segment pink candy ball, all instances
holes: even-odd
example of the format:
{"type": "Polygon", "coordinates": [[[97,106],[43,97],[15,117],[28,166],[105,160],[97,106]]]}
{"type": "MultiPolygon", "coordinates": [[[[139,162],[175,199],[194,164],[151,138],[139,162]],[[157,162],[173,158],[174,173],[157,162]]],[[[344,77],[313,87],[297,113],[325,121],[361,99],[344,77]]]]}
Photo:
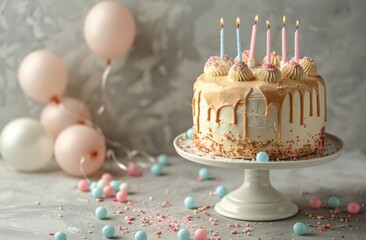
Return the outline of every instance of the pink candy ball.
{"type": "Polygon", "coordinates": [[[109,173],[105,173],[101,176],[101,180],[102,179],[109,183],[110,182],[113,180],[113,176],[109,173]]]}
{"type": "Polygon", "coordinates": [[[347,207],[347,211],[351,214],[356,214],[360,211],[360,207],[358,203],[354,202],[350,202],[347,207]]]}
{"type": "Polygon", "coordinates": [[[113,187],[109,185],[108,185],[103,188],[103,192],[106,197],[113,197],[115,195],[115,191],[113,187]]]}
{"type": "Polygon", "coordinates": [[[78,183],[78,188],[81,192],[85,192],[89,190],[89,184],[86,180],[82,179],[84,180],[80,180],[78,183]]]}
{"type": "Polygon", "coordinates": [[[126,192],[124,191],[119,191],[116,196],[117,201],[120,202],[127,202],[127,198],[128,196],[126,192]]]}
{"type": "Polygon", "coordinates": [[[129,176],[136,176],[134,177],[142,176],[142,172],[138,165],[136,163],[130,162],[129,162],[127,167],[129,176]]]}
{"type": "Polygon", "coordinates": [[[95,129],[84,125],[73,125],[61,132],[56,141],[54,148],[55,157],[60,167],[67,173],[74,176],[83,176],[83,172],[81,171],[81,161],[83,157],[85,160],[82,166],[83,171],[86,175],[90,175],[98,171],[105,161],[106,148],[105,139],[95,129]]]}
{"type": "Polygon", "coordinates": [[[321,201],[318,197],[314,196],[310,198],[309,202],[309,206],[313,209],[319,209],[321,205],[321,201]]]}
{"type": "Polygon", "coordinates": [[[204,229],[197,229],[195,232],[195,240],[205,240],[207,239],[207,235],[208,235],[206,230],[204,229]]]}

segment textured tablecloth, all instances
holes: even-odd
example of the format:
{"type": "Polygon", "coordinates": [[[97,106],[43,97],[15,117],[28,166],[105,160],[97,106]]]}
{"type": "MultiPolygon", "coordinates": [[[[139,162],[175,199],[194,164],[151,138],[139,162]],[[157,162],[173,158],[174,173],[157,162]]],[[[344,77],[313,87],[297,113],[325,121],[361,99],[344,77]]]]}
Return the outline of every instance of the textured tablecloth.
{"type": "Polygon", "coordinates": [[[217,214],[213,208],[208,208],[206,213],[186,209],[183,204],[184,198],[189,195],[196,198],[199,206],[210,206],[219,200],[217,196],[210,195],[218,185],[225,185],[230,191],[241,185],[243,178],[243,170],[235,169],[209,168],[215,179],[201,182],[196,180],[198,171],[202,166],[188,161],[175,155],[170,157],[171,164],[164,169],[164,175],[158,177],[151,174],[149,170],[145,168],[143,177],[129,177],[122,173],[115,178],[130,182],[133,193],[129,195],[130,204],[113,202],[113,199],[106,199],[102,202],[96,202],[90,193],[81,193],[75,188],[78,180],[58,171],[31,173],[21,173],[13,171],[0,161],[0,240],[25,239],[53,239],[49,234],[58,231],[64,231],[69,239],[104,239],[100,231],[104,225],[110,224],[116,227],[116,239],[132,239],[136,230],[145,230],[148,234],[148,239],[177,239],[175,229],[186,227],[193,231],[201,226],[209,232],[209,238],[214,235],[214,240],[221,236],[221,240],[236,239],[366,239],[366,220],[364,203],[366,202],[366,158],[362,152],[354,151],[331,163],[321,166],[302,169],[270,171],[273,185],[287,195],[300,207],[301,211],[295,216],[285,220],[269,222],[250,222],[228,219],[217,214]],[[331,218],[330,209],[311,210],[308,206],[308,200],[313,195],[319,196],[324,202],[333,195],[341,199],[342,212],[331,218]],[[305,236],[298,236],[293,233],[292,226],[298,220],[308,225],[309,233],[305,236]],[[349,201],[356,201],[362,205],[362,212],[351,216],[344,211],[349,201]],[[109,218],[101,221],[95,217],[94,212],[97,206],[105,206],[109,212],[109,218]],[[131,224],[126,224],[125,216],[135,217],[131,224]],[[243,232],[248,222],[250,226],[250,236],[243,232]],[[307,212],[317,215],[318,219],[308,216],[307,212]],[[329,228],[322,229],[327,223],[329,228]],[[234,229],[238,234],[231,234],[234,229]],[[118,231],[118,226],[123,229],[118,231]],[[120,214],[116,213],[120,209],[120,214]]]}

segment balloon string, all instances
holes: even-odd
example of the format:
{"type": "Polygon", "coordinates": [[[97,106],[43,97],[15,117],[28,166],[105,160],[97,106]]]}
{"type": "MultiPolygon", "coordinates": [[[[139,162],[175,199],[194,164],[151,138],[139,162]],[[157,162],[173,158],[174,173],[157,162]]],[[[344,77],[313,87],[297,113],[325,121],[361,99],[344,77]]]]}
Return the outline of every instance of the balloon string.
{"type": "Polygon", "coordinates": [[[89,160],[89,158],[87,155],[86,157],[84,156],[83,155],[80,161],[80,171],[85,179],[89,182],[90,182],[90,180],[87,176],[87,175],[84,170],[84,165],[87,160],[89,160]]]}
{"type": "MultiPolygon", "coordinates": [[[[108,145],[122,150],[125,153],[127,162],[132,161],[135,156],[140,155],[146,158],[147,162],[139,161],[135,161],[140,167],[145,168],[149,167],[155,162],[155,158],[146,152],[141,150],[140,151],[135,149],[131,150],[121,143],[110,139],[106,137],[102,130],[98,125],[91,121],[87,119],[82,119],[85,123],[85,124],[90,126],[94,128],[98,134],[102,136],[105,140],[108,145]]],[[[111,70],[111,65],[107,64],[102,76],[100,87],[101,87],[101,94],[104,101],[108,104],[110,109],[111,104],[109,104],[108,98],[106,94],[106,89],[108,82],[108,78],[110,74],[111,70]]],[[[108,149],[106,153],[106,158],[111,161],[119,168],[122,170],[127,171],[126,165],[121,162],[116,156],[113,150],[108,149]]],[[[84,163],[90,158],[83,156],[80,161],[80,170],[83,175],[85,179],[89,180],[86,175],[84,169],[84,163]]],[[[64,108],[65,111],[75,118],[80,118],[80,116],[76,114],[71,110],[64,105],[61,100],[60,106],[64,108]]],[[[98,109],[97,114],[97,121],[102,116],[106,109],[106,107],[103,103],[98,109]]]]}

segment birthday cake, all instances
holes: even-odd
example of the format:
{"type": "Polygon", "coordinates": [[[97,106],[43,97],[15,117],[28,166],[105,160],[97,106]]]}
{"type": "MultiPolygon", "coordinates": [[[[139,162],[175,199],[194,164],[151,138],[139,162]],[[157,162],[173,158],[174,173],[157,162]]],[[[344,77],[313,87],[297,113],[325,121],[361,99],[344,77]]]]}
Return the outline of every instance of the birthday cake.
{"type": "Polygon", "coordinates": [[[317,68],[314,60],[306,56],[296,61],[291,61],[281,67],[277,54],[272,53],[270,62],[260,65],[256,64],[250,69],[246,63],[248,59],[243,51],[243,61],[232,62],[230,58],[226,56],[222,58],[214,56],[209,58],[204,67],[204,73],[199,76],[194,85],[194,94],[192,102],[193,128],[193,142],[196,147],[212,154],[232,158],[238,158],[253,159],[259,151],[265,151],[273,160],[289,159],[293,160],[297,157],[315,152],[322,149],[324,145],[324,123],[326,119],[326,88],[324,80],[317,72],[317,68]]]}

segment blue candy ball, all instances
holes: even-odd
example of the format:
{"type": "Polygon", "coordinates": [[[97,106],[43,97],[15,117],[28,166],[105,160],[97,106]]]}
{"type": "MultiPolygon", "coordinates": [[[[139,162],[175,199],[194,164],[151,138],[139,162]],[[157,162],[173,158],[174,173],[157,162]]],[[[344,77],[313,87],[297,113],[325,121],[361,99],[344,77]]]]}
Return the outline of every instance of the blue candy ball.
{"type": "Polygon", "coordinates": [[[103,219],[106,218],[107,214],[107,209],[104,207],[101,206],[99,207],[95,210],[95,214],[99,219],[103,219]]]}
{"type": "Polygon", "coordinates": [[[187,130],[186,133],[186,138],[188,139],[192,139],[193,133],[193,129],[191,128],[187,130]]]}
{"type": "Polygon", "coordinates": [[[157,176],[161,175],[162,173],[162,169],[163,169],[161,165],[157,164],[153,164],[151,167],[151,173],[157,176]]]}
{"type": "Polygon", "coordinates": [[[97,187],[95,187],[92,191],[92,196],[93,194],[94,198],[102,198],[103,196],[103,190],[101,188],[97,187]]]}
{"type": "Polygon", "coordinates": [[[115,230],[114,230],[113,226],[109,225],[105,225],[102,230],[102,233],[104,237],[108,238],[112,238],[114,235],[115,234],[115,230]]]}
{"type": "Polygon", "coordinates": [[[298,222],[293,225],[293,229],[294,233],[298,235],[302,235],[306,233],[307,229],[306,225],[305,224],[301,222],[298,222]]]}
{"type": "Polygon", "coordinates": [[[262,163],[267,162],[269,161],[269,157],[267,153],[263,151],[259,152],[258,152],[256,156],[256,160],[257,162],[261,162],[262,163]]]}
{"type": "Polygon", "coordinates": [[[121,183],[119,180],[114,180],[110,182],[110,184],[115,191],[116,192],[118,192],[120,190],[119,187],[121,183]]]}
{"type": "Polygon", "coordinates": [[[199,174],[199,177],[206,180],[210,178],[210,171],[206,168],[201,168],[199,171],[198,176],[199,174]]]}
{"type": "Polygon", "coordinates": [[[97,182],[93,181],[94,182],[91,182],[89,186],[90,190],[93,190],[96,186],[97,188],[97,182]]]}
{"type": "Polygon", "coordinates": [[[227,196],[228,191],[226,187],[221,185],[217,187],[215,193],[216,191],[216,195],[221,198],[225,196],[226,194],[227,196]]]}
{"type": "Polygon", "coordinates": [[[340,202],[341,203],[339,198],[334,196],[332,198],[331,196],[328,200],[328,202],[327,202],[330,207],[334,208],[338,208],[340,206],[340,202]]]}
{"type": "Polygon", "coordinates": [[[183,228],[181,229],[180,229],[177,235],[179,240],[189,240],[190,238],[190,233],[188,229],[184,228],[183,228]]]}
{"type": "Polygon", "coordinates": [[[165,154],[161,154],[157,156],[157,163],[162,166],[167,166],[169,163],[169,159],[167,155],[165,154]]]}
{"type": "Polygon", "coordinates": [[[135,237],[134,235],[135,240],[147,240],[147,234],[143,231],[140,231],[136,232],[135,237]]]}
{"type": "Polygon", "coordinates": [[[67,240],[67,237],[65,233],[63,232],[56,232],[54,236],[54,240],[67,240]]]}
{"type": "Polygon", "coordinates": [[[185,198],[184,203],[185,207],[189,209],[193,209],[196,208],[197,204],[196,206],[196,201],[194,197],[189,196],[185,198]]]}

